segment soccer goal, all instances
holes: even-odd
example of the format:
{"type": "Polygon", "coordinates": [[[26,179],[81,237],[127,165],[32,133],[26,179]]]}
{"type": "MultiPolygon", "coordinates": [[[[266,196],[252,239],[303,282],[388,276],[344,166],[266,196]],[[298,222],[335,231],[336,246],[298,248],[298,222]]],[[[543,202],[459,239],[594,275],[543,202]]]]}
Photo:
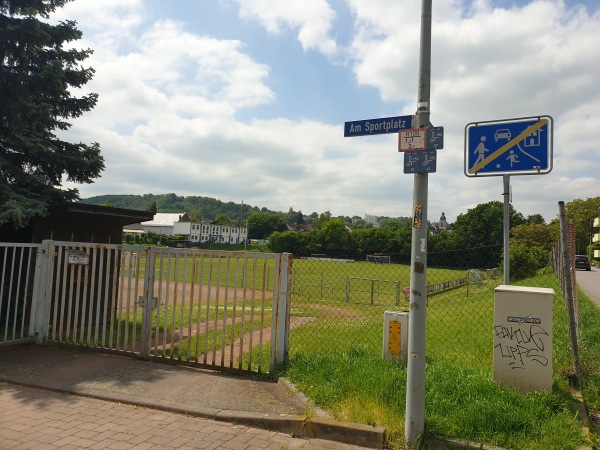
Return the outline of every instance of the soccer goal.
{"type": "Polygon", "coordinates": [[[389,255],[383,255],[376,254],[372,255],[367,255],[366,257],[366,261],[369,262],[373,262],[379,264],[388,264],[392,261],[391,260],[389,255]]]}

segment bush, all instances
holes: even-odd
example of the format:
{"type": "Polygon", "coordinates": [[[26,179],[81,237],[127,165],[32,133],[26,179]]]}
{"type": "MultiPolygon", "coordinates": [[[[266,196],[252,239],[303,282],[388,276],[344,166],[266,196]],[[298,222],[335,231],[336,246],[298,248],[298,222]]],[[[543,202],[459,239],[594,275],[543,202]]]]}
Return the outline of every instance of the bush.
{"type": "Polygon", "coordinates": [[[537,270],[548,265],[549,257],[548,251],[538,247],[531,247],[521,244],[510,245],[509,253],[510,267],[510,275],[511,279],[516,281],[536,275],[537,270]]]}

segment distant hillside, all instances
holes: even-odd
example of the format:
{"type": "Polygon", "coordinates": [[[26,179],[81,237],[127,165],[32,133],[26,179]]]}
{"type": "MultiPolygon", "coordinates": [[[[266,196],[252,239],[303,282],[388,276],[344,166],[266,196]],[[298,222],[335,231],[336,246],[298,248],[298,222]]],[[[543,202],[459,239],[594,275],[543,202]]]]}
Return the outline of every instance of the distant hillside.
{"type": "Polygon", "coordinates": [[[184,197],[172,193],[156,195],[152,194],[136,195],[107,195],[97,196],[81,200],[81,203],[96,205],[108,204],[118,208],[122,208],[145,211],[151,210],[155,201],[157,212],[165,213],[172,212],[186,212],[191,216],[192,220],[206,220],[213,219],[220,214],[227,214],[232,220],[246,219],[253,213],[257,212],[270,213],[275,212],[264,208],[260,208],[244,204],[242,213],[242,205],[232,202],[225,202],[209,197],[192,196],[184,197]]]}

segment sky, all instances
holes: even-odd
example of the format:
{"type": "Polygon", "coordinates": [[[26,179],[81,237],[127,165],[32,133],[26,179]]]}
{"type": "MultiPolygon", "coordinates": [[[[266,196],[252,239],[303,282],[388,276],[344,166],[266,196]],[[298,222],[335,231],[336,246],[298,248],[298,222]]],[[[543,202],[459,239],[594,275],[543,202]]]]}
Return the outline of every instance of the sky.
{"type": "MultiPolygon", "coordinates": [[[[62,137],[73,142],[99,142],[107,168],[92,185],[76,185],[82,198],[108,194],[176,194],[182,196],[204,196],[281,211],[330,212],[334,216],[412,216],[414,175],[404,173],[404,154],[398,152],[398,134],[344,137],[344,122],[415,114],[417,107],[421,0],[74,0],[53,14],[50,21],[75,20],[84,37],[71,45],[95,50],[84,65],[94,67],[95,76],[78,95],[94,91],[100,95],[96,108],[77,119],[62,137]]],[[[427,218],[436,221],[443,211],[450,223],[476,205],[503,198],[503,176],[465,177],[465,153],[474,149],[465,142],[465,127],[470,123],[549,115],[553,119],[552,152],[549,174],[511,176],[512,206],[525,216],[541,213],[548,222],[558,215],[558,202],[600,196],[600,3],[596,0],[433,0],[430,122],[444,128],[444,148],[437,151],[437,172],[428,174],[427,218]]],[[[487,141],[488,150],[494,150],[491,138],[487,141]]]]}

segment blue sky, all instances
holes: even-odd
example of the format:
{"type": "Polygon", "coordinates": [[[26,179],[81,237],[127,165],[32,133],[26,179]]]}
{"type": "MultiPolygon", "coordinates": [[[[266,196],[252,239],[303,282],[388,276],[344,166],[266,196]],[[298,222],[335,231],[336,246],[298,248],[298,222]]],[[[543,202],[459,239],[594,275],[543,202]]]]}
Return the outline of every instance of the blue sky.
{"type": "MultiPolygon", "coordinates": [[[[69,139],[101,143],[107,169],[95,184],[78,186],[83,197],[106,194],[170,193],[207,196],[284,211],[291,207],[307,214],[329,210],[334,215],[411,216],[413,176],[404,173],[404,156],[397,152],[397,135],[343,138],[344,121],[413,114],[416,108],[421,0],[170,0],[104,0],[100,2],[74,0],[55,14],[52,20],[75,19],[85,38],[76,45],[93,47],[94,55],[87,61],[97,72],[86,88],[101,95],[97,108],[75,121],[68,133],[69,139]]],[[[540,213],[549,221],[557,215],[559,201],[600,196],[600,88],[597,81],[600,70],[600,2],[592,0],[435,0],[433,8],[431,122],[444,127],[445,147],[438,152],[437,172],[429,175],[428,217],[435,221],[443,211],[451,222],[477,204],[502,199],[502,177],[467,178],[464,174],[464,129],[469,122],[547,115],[554,117],[554,168],[548,175],[512,176],[513,206],[525,215],[540,213]]]]}

